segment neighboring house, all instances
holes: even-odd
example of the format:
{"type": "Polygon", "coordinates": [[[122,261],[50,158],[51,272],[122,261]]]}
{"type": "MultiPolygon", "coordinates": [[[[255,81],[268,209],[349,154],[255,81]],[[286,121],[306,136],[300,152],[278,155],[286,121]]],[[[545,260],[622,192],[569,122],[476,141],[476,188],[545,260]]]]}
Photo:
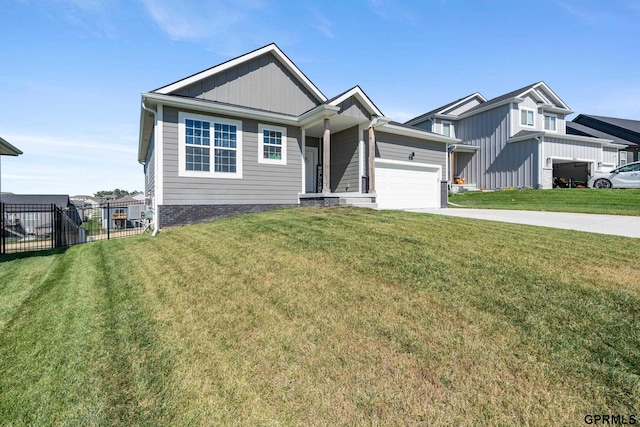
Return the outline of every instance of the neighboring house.
{"type": "Polygon", "coordinates": [[[101,203],[99,198],[93,196],[81,195],[77,195],[70,198],[76,207],[81,218],[85,221],[90,221],[96,218],[100,217],[100,207],[101,203]]]}
{"type": "Polygon", "coordinates": [[[624,147],[620,149],[618,165],[623,165],[632,162],[640,160],[640,121],[583,114],[579,114],[572,122],[567,122],[567,133],[579,135],[610,139],[624,147]]]}
{"type": "MultiPolygon", "coordinates": [[[[1,137],[0,138],[0,156],[18,156],[24,153],[1,137]]],[[[1,160],[0,162],[0,194],[1,192],[1,160]]]]}
{"type": "Polygon", "coordinates": [[[356,86],[329,100],[274,43],[264,47],[142,95],[138,160],[144,165],[146,198],[154,208],[157,228],[201,221],[246,212],[253,212],[287,206],[308,205],[357,204],[385,208],[446,207],[447,145],[459,140],[390,121],[376,106],[360,87],[356,86]]]}
{"type": "Polygon", "coordinates": [[[560,179],[569,182],[586,182],[589,174],[605,166],[615,166],[620,145],[614,144],[612,140],[568,134],[566,130],[565,117],[574,112],[542,81],[489,100],[477,92],[410,120],[405,124],[460,139],[463,143],[450,145],[451,176],[446,178],[453,181],[452,190],[456,190],[455,182],[462,182],[473,187],[491,189],[510,188],[552,188],[560,179]]]}
{"type": "Polygon", "coordinates": [[[4,155],[17,156],[22,154],[24,153],[1,137],[0,138],[0,155],[4,155]]]}
{"type": "Polygon", "coordinates": [[[122,196],[101,204],[101,209],[102,213],[101,222],[103,229],[110,229],[114,230],[141,227],[144,219],[145,211],[144,203],[134,196],[122,196]]]}
{"type": "Polygon", "coordinates": [[[5,216],[4,220],[5,228],[4,232],[20,237],[34,236],[39,237],[48,237],[52,231],[52,205],[62,210],[70,220],[78,226],[82,224],[81,218],[77,211],[75,206],[71,201],[68,195],[33,195],[1,194],[0,201],[5,204],[4,210],[5,216]]]}

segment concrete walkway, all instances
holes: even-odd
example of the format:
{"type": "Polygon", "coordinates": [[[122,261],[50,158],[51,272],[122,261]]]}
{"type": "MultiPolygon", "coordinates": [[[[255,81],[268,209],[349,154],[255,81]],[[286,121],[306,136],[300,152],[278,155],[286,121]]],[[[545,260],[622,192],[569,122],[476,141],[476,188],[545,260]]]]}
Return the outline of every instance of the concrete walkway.
{"type": "Polygon", "coordinates": [[[581,231],[603,234],[640,238],[640,216],[628,216],[548,212],[513,210],[481,209],[471,209],[447,208],[445,209],[412,209],[407,211],[420,212],[468,218],[548,227],[581,231]]]}

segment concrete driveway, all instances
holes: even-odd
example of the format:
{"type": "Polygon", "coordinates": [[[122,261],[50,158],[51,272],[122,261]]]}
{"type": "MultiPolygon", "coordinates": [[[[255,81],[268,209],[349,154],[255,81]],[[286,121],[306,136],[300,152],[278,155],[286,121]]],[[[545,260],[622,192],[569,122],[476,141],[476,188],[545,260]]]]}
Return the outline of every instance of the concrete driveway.
{"type": "Polygon", "coordinates": [[[522,224],[580,231],[636,238],[640,238],[640,216],[628,216],[548,212],[513,210],[481,209],[467,209],[448,208],[444,209],[412,209],[408,211],[486,220],[522,224]]]}

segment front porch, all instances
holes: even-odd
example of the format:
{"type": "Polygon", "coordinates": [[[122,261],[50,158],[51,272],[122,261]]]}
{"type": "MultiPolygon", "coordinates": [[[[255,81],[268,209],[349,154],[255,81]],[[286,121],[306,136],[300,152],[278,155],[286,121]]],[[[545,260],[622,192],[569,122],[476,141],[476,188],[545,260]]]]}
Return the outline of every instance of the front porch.
{"type": "Polygon", "coordinates": [[[299,198],[301,206],[332,206],[343,205],[376,208],[375,179],[375,128],[389,122],[360,89],[356,87],[329,101],[324,108],[319,108],[302,127],[302,152],[304,156],[303,171],[303,186],[299,198]]]}

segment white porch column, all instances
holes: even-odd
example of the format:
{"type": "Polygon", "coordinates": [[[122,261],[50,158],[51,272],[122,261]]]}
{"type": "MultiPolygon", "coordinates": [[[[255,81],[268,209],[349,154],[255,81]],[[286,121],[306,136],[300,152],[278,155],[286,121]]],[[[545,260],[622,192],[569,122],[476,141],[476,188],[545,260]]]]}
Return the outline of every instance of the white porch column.
{"type": "Polygon", "coordinates": [[[323,144],[323,157],[322,161],[323,169],[323,184],[322,193],[331,193],[330,184],[330,119],[325,117],[324,121],[323,144]]]}

